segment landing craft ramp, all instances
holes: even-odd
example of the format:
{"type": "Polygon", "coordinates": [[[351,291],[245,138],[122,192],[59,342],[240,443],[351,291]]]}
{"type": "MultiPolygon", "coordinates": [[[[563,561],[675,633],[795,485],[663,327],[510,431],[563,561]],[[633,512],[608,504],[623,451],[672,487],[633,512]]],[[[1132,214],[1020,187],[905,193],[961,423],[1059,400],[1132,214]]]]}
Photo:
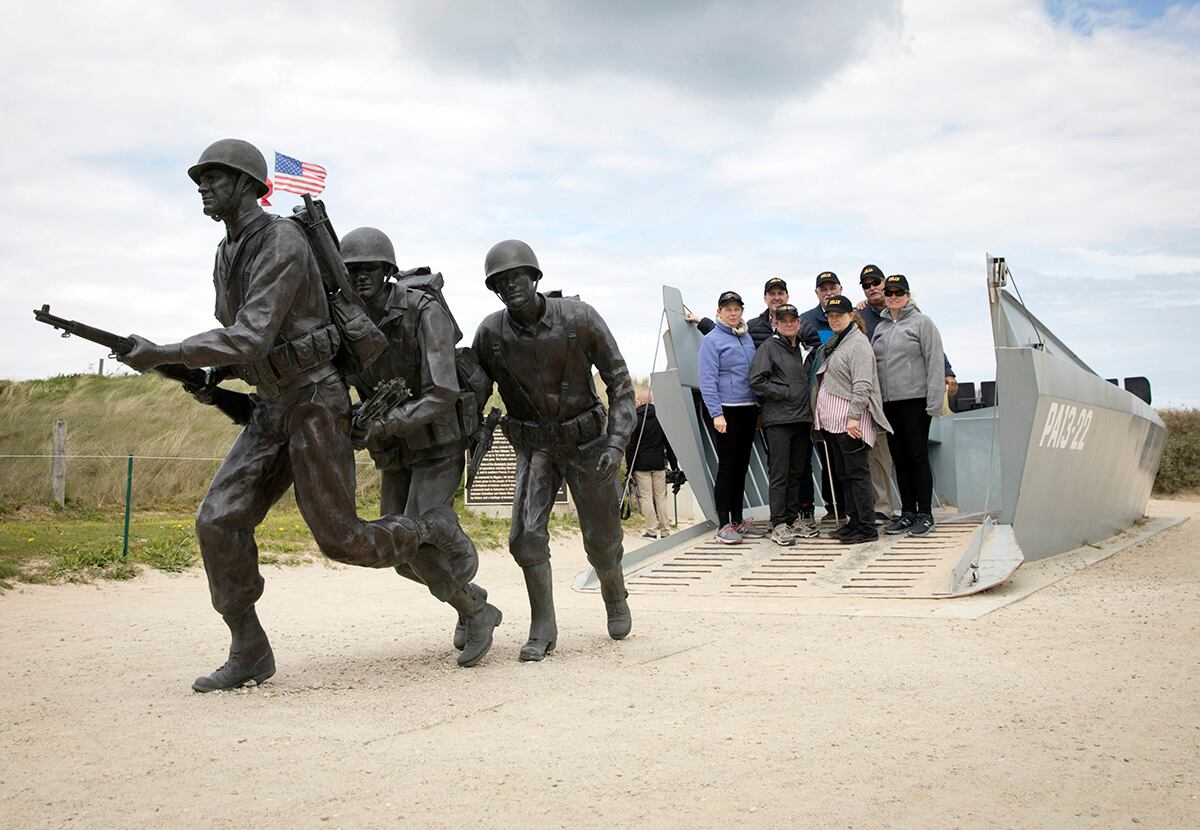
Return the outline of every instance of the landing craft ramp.
{"type": "Polygon", "coordinates": [[[683,593],[695,596],[850,597],[933,598],[970,595],[1007,579],[1023,561],[1019,550],[1006,533],[993,533],[990,517],[956,522],[942,521],[936,533],[925,537],[883,536],[878,542],[848,547],[827,536],[798,540],[794,546],[781,547],[766,539],[748,540],[738,545],[723,545],[708,535],[691,544],[666,551],[644,562],[625,579],[630,594],[683,593]],[[994,570],[981,575],[976,564],[983,545],[989,547],[985,559],[994,570]]]}

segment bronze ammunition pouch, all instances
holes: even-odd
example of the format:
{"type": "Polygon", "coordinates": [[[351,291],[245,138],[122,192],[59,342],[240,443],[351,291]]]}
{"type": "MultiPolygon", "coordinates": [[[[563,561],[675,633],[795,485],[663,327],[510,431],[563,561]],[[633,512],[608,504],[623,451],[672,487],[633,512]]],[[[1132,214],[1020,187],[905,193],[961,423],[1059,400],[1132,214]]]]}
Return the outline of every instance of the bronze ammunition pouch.
{"type": "Polygon", "coordinates": [[[275,346],[264,360],[234,367],[233,374],[270,397],[280,389],[318,381],[333,371],[332,362],[341,342],[338,329],[333,323],[275,346]]]}
{"type": "Polygon", "coordinates": [[[505,416],[499,423],[505,436],[514,447],[527,450],[548,449],[573,449],[596,439],[605,434],[607,427],[607,414],[602,404],[598,403],[576,416],[562,421],[548,423],[525,421],[505,416]]]}

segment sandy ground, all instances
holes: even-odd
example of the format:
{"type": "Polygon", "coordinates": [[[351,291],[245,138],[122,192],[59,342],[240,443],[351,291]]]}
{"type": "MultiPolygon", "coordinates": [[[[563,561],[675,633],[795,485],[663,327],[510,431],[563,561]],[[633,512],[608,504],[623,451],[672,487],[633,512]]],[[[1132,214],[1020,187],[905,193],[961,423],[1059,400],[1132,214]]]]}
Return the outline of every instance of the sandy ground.
{"type": "MultiPolygon", "coordinates": [[[[556,545],[560,650],[541,665],[515,661],[529,618],[518,570],[503,552],[485,554],[479,580],[506,614],[491,655],[475,670],[455,667],[449,610],[390,573],[321,566],[270,570],[260,614],[272,636],[280,672],[263,687],[202,696],[188,690],[192,677],[221,663],[227,632],[208,604],[203,574],[147,574],[127,584],[19,588],[0,597],[0,825],[7,827],[265,826],[270,827],[786,827],[1200,827],[1200,520],[1194,519],[978,620],[793,613],[746,597],[699,602],[671,596],[634,596],[634,635],[618,644],[604,636],[602,601],[568,587],[585,560],[570,539],[556,545]]],[[[1197,516],[1200,502],[1154,502],[1152,513],[1197,516]]]]}

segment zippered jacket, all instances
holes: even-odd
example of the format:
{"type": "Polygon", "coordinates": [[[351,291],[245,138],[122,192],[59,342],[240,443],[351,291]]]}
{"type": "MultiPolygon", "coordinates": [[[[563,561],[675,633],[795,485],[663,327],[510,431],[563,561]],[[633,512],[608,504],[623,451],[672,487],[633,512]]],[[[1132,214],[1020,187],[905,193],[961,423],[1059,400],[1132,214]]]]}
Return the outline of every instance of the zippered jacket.
{"type": "Polygon", "coordinates": [[[811,351],[808,360],[798,337],[796,346],[791,346],[786,338],[778,334],[772,334],[758,349],[751,364],[749,380],[751,388],[760,400],[764,426],[803,422],[811,423],[813,419],[809,398],[811,351]]]}
{"type": "Polygon", "coordinates": [[[911,301],[900,312],[898,320],[893,320],[891,314],[881,314],[872,341],[883,402],[916,399],[924,399],[927,414],[938,417],[942,412],[945,383],[945,363],[940,334],[932,320],[917,310],[911,301]]]}
{"type": "Polygon", "coordinates": [[[723,405],[757,403],[749,385],[750,365],[755,353],[753,341],[749,334],[738,335],[726,324],[717,322],[714,329],[705,336],[701,343],[698,356],[699,364],[700,388],[705,406],[713,419],[723,414],[723,405]]]}

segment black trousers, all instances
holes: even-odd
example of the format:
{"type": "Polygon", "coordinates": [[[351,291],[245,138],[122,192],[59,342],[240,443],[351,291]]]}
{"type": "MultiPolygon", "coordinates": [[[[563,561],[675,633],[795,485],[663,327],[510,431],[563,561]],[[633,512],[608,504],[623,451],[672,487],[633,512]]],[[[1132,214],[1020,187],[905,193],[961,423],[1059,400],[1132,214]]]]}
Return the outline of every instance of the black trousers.
{"type": "Polygon", "coordinates": [[[813,487],[810,469],[811,445],[810,431],[813,425],[809,422],[796,422],[769,426],[765,428],[769,451],[768,456],[770,519],[772,527],[779,524],[790,524],[798,518],[802,503],[803,480],[808,466],[808,484],[809,500],[806,506],[811,508],[813,487]]]}
{"type": "Polygon", "coordinates": [[[714,484],[714,499],[720,525],[742,522],[745,480],[757,427],[759,408],[754,405],[722,407],[727,426],[726,433],[716,433],[716,448],[718,456],[718,467],[714,484]]]}
{"type": "Polygon", "coordinates": [[[902,512],[932,514],[932,475],[928,454],[928,438],[931,419],[927,412],[924,398],[884,402],[884,413],[894,429],[888,438],[901,500],[902,512]]]}
{"type": "Polygon", "coordinates": [[[838,503],[839,511],[847,515],[849,524],[853,527],[874,530],[874,499],[869,467],[869,446],[860,439],[855,439],[844,433],[832,433],[824,432],[833,467],[843,483],[842,490],[844,503],[838,503]]]}
{"type": "Polygon", "coordinates": [[[417,554],[417,522],[402,516],[386,516],[374,521],[364,521],[356,515],[354,458],[349,436],[350,402],[346,386],[335,374],[319,382],[285,391],[280,399],[261,401],[223,460],[197,513],[196,531],[214,608],[224,616],[238,616],[255,603],[264,591],[254,532],[269,510],[294,483],[296,503],[322,552],[338,562],[372,568],[394,567],[409,561],[417,554]]]}

